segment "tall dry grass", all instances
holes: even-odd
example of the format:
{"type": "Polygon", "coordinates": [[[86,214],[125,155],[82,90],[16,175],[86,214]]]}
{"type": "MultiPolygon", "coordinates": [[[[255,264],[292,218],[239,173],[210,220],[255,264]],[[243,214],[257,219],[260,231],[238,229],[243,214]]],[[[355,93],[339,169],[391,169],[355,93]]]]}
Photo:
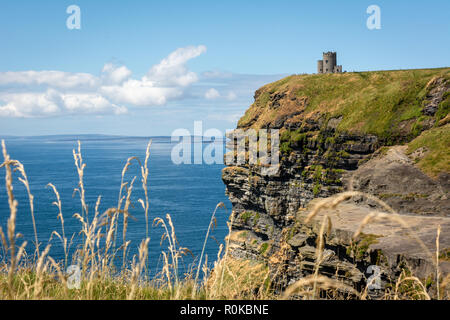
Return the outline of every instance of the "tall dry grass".
{"type": "MultiPolygon", "coordinates": [[[[216,224],[216,212],[225,205],[220,202],[213,211],[206,233],[200,257],[184,277],[180,277],[180,263],[184,256],[191,253],[189,249],[181,246],[178,242],[173,222],[169,213],[163,218],[158,217],[153,220],[152,228],[162,228],[163,232],[160,242],[163,265],[160,272],[150,279],[148,250],[150,239],[149,213],[148,170],[151,142],[147,144],[145,160],[142,164],[137,157],[128,158],[122,170],[117,206],[99,212],[101,199],[99,195],[91,213],[87,202],[84,175],[85,163],[82,157],[81,142],[73,152],[74,161],[78,176],[78,184],[74,191],[79,195],[81,211],[72,215],[78,220],[83,241],[70,258],[74,236],[68,237],[65,230],[65,222],[60,194],[53,184],[48,184],[56,199],[52,204],[57,208],[56,218],[61,222],[61,231],[53,231],[47,245],[40,251],[32,195],[28,178],[23,165],[8,154],[4,141],[2,141],[3,160],[0,167],[5,169],[5,184],[9,208],[9,217],[5,231],[0,227],[0,240],[4,259],[0,265],[0,299],[289,299],[293,297],[305,299],[318,299],[323,291],[331,291],[338,295],[342,293],[357,299],[366,299],[368,286],[361,293],[340,281],[323,276],[318,272],[324,259],[325,235],[330,233],[333,227],[330,217],[326,215],[322,219],[316,245],[316,258],[313,273],[290,286],[280,294],[275,293],[274,275],[265,262],[247,261],[234,258],[230,253],[230,244],[235,212],[231,213],[228,223],[228,235],[224,246],[220,245],[216,259],[211,268],[205,251],[206,245],[216,224]],[[145,198],[138,199],[145,216],[146,236],[139,245],[137,254],[128,259],[130,243],[127,237],[129,219],[134,219],[130,213],[132,194],[137,176],[127,178],[126,173],[135,160],[139,164],[141,175],[140,179],[145,198]],[[19,181],[26,187],[34,231],[34,252],[31,261],[25,259],[27,242],[17,243],[20,236],[16,231],[16,222],[18,203],[14,196],[13,183],[15,170],[20,174],[19,181]],[[69,263],[77,265],[81,271],[80,289],[68,289],[69,276],[66,272],[69,263]],[[51,256],[51,244],[54,236],[60,240],[64,253],[64,261],[55,261],[51,256]],[[120,252],[122,256],[120,272],[116,269],[117,257],[120,252]],[[118,236],[120,219],[122,223],[122,236],[118,236]],[[119,239],[121,246],[117,247],[119,239]]],[[[335,208],[342,202],[354,196],[363,196],[378,202],[388,213],[372,212],[362,222],[353,238],[357,238],[367,224],[386,218],[403,226],[414,240],[432,257],[436,267],[437,298],[449,298],[443,295],[450,281],[449,275],[440,281],[439,264],[439,240],[441,229],[437,231],[436,243],[437,249],[434,255],[395,211],[384,202],[369,195],[351,191],[323,201],[317,204],[305,220],[309,222],[324,208],[335,208]]],[[[425,285],[418,278],[404,272],[399,278],[392,290],[385,295],[385,299],[401,299],[408,297],[419,299],[431,299],[425,285]]]]}
{"type": "MultiPolygon", "coordinates": [[[[154,298],[175,299],[191,297],[197,299],[205,296],[204,286],[198,287],[198,272],[194,267],[185,278],[180,278],[180,261],[184,255],[189,254],[190,250],[179,245],[171,216],[167,214],[164,218],[155,218],[151,227],[163,227],[163,234],[160,240],[161,247],[167,246],[161,253],[164,262],[161,271],[153,279],[149,279],[148,245],[150,240],[148,183],[149,171],[148,167],[150,154],[151,140],[147,145],[145,159],[142,164],[137,157],[129,157],[122,170],[117,206],[107,209],[103,213],[99,212],[101,197],[97,198],[93,211],[89,209],[89,205],[86,200],[86,190],[84,181],[85,163],[82,156],[81,144],[78,140],[77,148],[72,151],[78,180],[74,193],[79,195],[80,210],[72,215],[79,222],[82,241],[73,254],[70,253],[75,235],[67,236],[65,228],[65,220],[60,193],[54,184],[48,183],[47,187],[53,192],[55,199],[52,204],[57,208],[56,218],[60,221],[61,227],[60,231],[53,230],[45,250],[40,253],[34,214],[33,197],[24,167],[19,161],[11,159],[7,152],[5,144],[2,140],[3,161],[0,167],[5,169],[5,183],[10,211],[6,234],[0,226],[0,240],[3,253],[3,260],[0,269],[0,298],[17,299],[131,299],[154,298]],[[35,258],[25,261],[27,242],[17,245],[16,220],[18,203],[13,194],[13,171],[18,171],[21,175],[18,180],[25,185],[28,194],[35,237],[35,258]],[[140,166],[142,188],[144,192],[144,198],[137,199],[145,213],[146,237],[139,246],[138,253],[129,260],[127,255],[129,251],[130,242],[127,238],[129,219],[133,219],[130,210],[132,203],[131,198],[137,177],[127,178],[126,174],[135,160],[140,166]],[[70,262],[81,269],[81,288],[77,290],[67,287],[70,274],[65,273],[70,262]],[[64,253],[64,261],[55,261],[50,255],[52,239],[60,240],[64,253]],[[119,251],[122,255],[121,272],[117,272],[117,258],[119,251]],[[121,223],[121,246],[117,247],[120,221],[121,223]]],[[[205,239],[204,247],[215,222],[216,210],[224,205],[220,203],[214,211],[205,239]]],[[[207,260],[202,264],[205,249],[203,248],[198,268],[209,274],[207,260]]]]}

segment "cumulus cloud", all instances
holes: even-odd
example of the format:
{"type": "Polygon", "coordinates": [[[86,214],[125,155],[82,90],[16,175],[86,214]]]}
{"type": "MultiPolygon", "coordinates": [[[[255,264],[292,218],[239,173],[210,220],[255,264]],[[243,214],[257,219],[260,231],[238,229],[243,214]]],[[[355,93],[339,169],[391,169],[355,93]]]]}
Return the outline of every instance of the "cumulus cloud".
{"type": "Polygon", "coordinates": [[[115,66],[115,65],[111,63],[106,63],[108,64],[105,64],[102,70],[102,82],[108,84],[119,84],[121,83],[130,77],[132,73],[126,66],[115,66]]]}
{"type": "Polygon", "coordinates": [[[1,95],[0,99],[6,103],[0,107],[0,116],[19,117],[25,117],[40,116],[52,114],[56,114],[60,112],[58,97],[55,90],[50,90],[44,93],[16,93],[1,95]]]}
{"type": "Polygon", "coordinates": [[[0,107],[0,116],[7,117],[22,117],[26,118],[35,117],[43,117],[56,116],[66,114],[122,114],[127,112],[126,108],[119,106],[113,104],[100,95],[95,93],[75,93],[63,94],[53,89],[49,89],[45,92],[41,93],[16,93],[0,94],[0,100],[5,101],[4,105],[0,107]]]}
{"type": "Polygon", "coordinates": [[[132,73],[126,66],[120,66],[109,63],[105,64],[99,76],[86,73],[71,73],[59,71],[38,71],[0,72],[0,117],[41,117],[71,114],[122,114],[127,112],[127,107],[139,106],[145,107],[166,105],[169,101],[182,98],[187,88],[199,80],[196,73],[189,70],[186,65],[188,61],[206,52],[206,47],[201,45],[177,49],[151,68],[141,79],[131,79],[132,73]]]}
{"type": "Polygon", "coordinates": [[[210,89],[205,93],[205,97],[206,99],[211,100],[216,99],[220,97],[220,94],[216,89],[212,88],[210,89]]]}
{"type": "Polygon", "coordinates": [[[119,103],[128,104],[136,106],[157,106],[166,104],[170,100],[179,97],[183,94],[183,90],[177,87],[161,87],[155,86],[154,82],[144,78],[141,80],[135,80],[131,79],[119,86],[103,86],[101,89],[102,94],[110,99],[119,103]]]}
{"type": "Polygon", "coordinates": [[[192,46],[178,49],[170,54],[167,58],[163,59],[160,63],[152,67],[148,72],[146,80],[154,81],[156,86],[187,86],[198,81],[198,77],[196,73],[189,71],[186,66],[186,63],[190,60],[206,52],[206,47],[202,45],[196,47],[192,46]]]}
{"type": "Polygon", "coordinates": [[[117,114],[122,114],[127,113],[127,109],[122,106],[118,106],[112,103],[99,94],[66,94],[60,96],[63,101],[63,108],[70,113],[79,114],[77,113],[97,114],[112,113],[117,114]]]}
{"type": "Polygon", "coordinates": [[[0,86],[42,86],[40,85],[63,89],[80,88],[96,88],[100,83],[98,77],[85,73],[73,73],[58,71],[23,71],[19,72],[0,72],[0,86]]]}

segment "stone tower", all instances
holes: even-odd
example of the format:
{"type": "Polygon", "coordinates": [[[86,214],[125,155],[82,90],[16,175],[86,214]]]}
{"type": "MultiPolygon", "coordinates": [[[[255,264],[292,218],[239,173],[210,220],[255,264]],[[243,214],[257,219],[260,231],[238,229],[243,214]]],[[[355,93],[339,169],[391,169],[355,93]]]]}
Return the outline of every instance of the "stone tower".
{"type": "Polygon", "coordinates": [[[323,60],[318,60],[317,63],[317,73],[323,73],[323,60]]]}
{"type": "Polygon", "coordinates": [[[324,73],[341,73],[342,71],[342,66],[338,65],[337,64],[337,56],[336,52],[324,52],[323,55],[323,60],[318,60],[317,65],[317,73],[321,74],[324,73]]]}

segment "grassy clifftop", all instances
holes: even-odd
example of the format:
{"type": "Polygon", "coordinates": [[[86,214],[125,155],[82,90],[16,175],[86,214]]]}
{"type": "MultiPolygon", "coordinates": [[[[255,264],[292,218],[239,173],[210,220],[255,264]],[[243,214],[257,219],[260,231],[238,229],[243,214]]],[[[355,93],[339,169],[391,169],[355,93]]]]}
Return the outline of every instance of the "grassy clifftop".
{"type": "Polygon", "coordinates": [[[255,95],[255,101],[238,123],[238,127],[244,128],[287,127],[293,124],[298,127],[311,118],[324,120],[343,117],[336,129],[349,132],[375,134],[381,138],[397,140],[402,137],[409,140],[420,134],[422,128],[441,120],[447,116],[449,110],[450,96],[447,91],[435,114],[424,113],[424,108],[433,101],[433,93],[440,86],[450,86],[450,68],[435,69],[363,72],[335,74],[293,75],[260,88],[255,95]]]}
{"type": "Polygon", "coordinates": [[[331,128],[335,129],[335,134],[345,133],[362,135],[369,134],[377,136],[380,146],[409,143],[409,154],[419,150],[421,157],[416,158],[417,164],[424,172],[433,177],[442,172],[450,173],[450,132],[449,128],[450,92],[450,68],[384,71],[334,74],[293,75],[262,87],[255,94],[255,101],[238,123],[239,128],[279,128],[283,137],[294,132],[300,137],[306,136],[315,136],[317,132],[331,128]]]}

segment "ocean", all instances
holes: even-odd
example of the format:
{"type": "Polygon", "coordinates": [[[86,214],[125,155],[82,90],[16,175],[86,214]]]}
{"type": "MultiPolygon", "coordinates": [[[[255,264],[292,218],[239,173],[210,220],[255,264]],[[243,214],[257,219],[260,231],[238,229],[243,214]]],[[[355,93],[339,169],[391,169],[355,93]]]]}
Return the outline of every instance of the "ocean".
{"type": "MultiPolygon", "coordinates": [[[[78,193],[74,193],[74,189],[78,187],[78,176],[74,162],[72,150],[77,148],[77,140],[80,140],[83,160],[86,165],[84,176],[84,183],[89,214],[92,220],[97,199],[102,196],[98,212],[102,213],[108,208],[117,206],[122,170],[128,158],[136,155],[143,164],[147,143],[151,139],[153,143],[150,150],[148,183],[150,204],[149,213],[150,234],[149,255],[149,265],[152,275],[160,272],[162,267],[161,252],[167,251],[168,243],[166,239],[161,245],[162,226],[151,226],[156,217],[165,218],[167,213],[171,216],[179,246],[189,249],[192,253],[183,257],[179,273],[189,272],[193,262],[199,258],[211,216],[217,204],[223,202],[227,209],[219,208],[216,214],[217,223],[208,240],[206,251],[210,264],[216,259],[220,243],[224,244],[224,239],[229,230],[226,223],[231,213],[231,204],[225,194],[225,186],[221,179],[222,164],[174,164],[171,160],[171,152],[175,143],[170,142],[170,137],[156,137],[150,138],[91,135],[76,136],[4,137],[8,153],[12,159],[18,160],[24,165],[34,199],[36,225],[41,251],[50,241],[51,247],[49,255],[58,261],[64,261],[64,251],[60,240],[52,234],[54,230],[61,234],[61,222],[57,219],[58,208],[52,204],[56,199],[54,192],[46,185],[51,182],[58,190],[61,197],[66,237],[74,239],[70,249],[72,254],[82,241],[81,223],[73,217],[74,213],[81,213],[81,206],[78,193]]],[[[129,220],[126,241],[130,241],[127,262],[131,261],[140,243],[146,237],[145,213],[137,199],[144,198],[139,164],[135,159],[124,177],[129,182],[136,176],[131,199],[130,214],[134,217],[129,220]]],[[[34,250],[34,232],[26,190],[18,178],[20,173],[16,172],[14,176],[14,195],[19,204],[15,230],[23,236],[17,242],[28,241],[26,251],[31,255],[34,250]]],[[[6,231],[9,214],[8,200],[4,181],[5,169],[0,168],[0,226],[6,231]]],[[[117,247],[122,244],[122,215],[119,220],[117,247]]],[[[2,249],[0,255],[6,255],[2,249]]],[[[203,149],[208,145],[204,142],[203,149]]],[[[115,263],[120,267],[122,263],[115,263]]]]}

